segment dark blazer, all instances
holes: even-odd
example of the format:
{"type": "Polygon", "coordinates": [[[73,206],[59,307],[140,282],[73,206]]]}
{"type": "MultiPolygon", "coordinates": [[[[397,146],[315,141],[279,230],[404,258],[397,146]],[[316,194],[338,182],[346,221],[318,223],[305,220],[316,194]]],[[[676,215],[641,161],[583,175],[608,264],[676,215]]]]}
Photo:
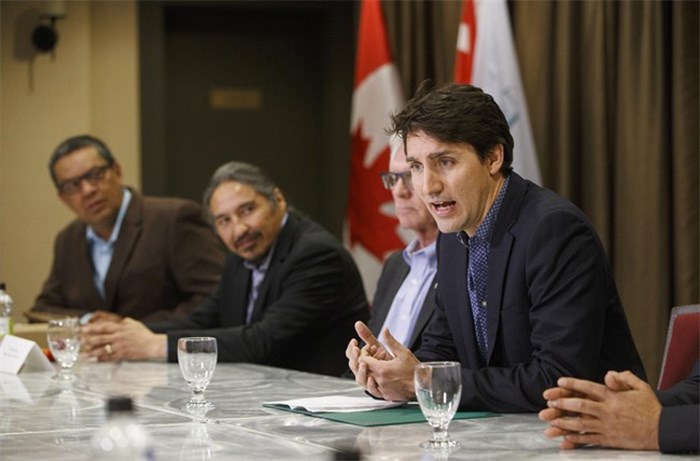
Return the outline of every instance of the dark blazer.
{"type": "Polygon", "coordinates": [[[661,453],[700,452],[700,361],[695,363],[690,377],[667,390],[658,392],[658,396],[663,407],[660,415],[658,440],[661,453]]]}
{"type": "Polygon", "coordinates": [[[180,199],[143,197],[132,191],[132,197],[125,214],[105,281],[105,299],[101,299],[93,280],[93,265],[86,237],[86,225],[76,219],[59,233],[55,242],[53,265],[49,276],[36,300],[33,310],[77,315],[96,310],[104,310],[141,320],[156,320],[185,315],[203,302],[215,290],[222,271],[226,252],[224,246],[203,219],[201,206],[194,202],[180,199]]]}
{"type": "MultiPolygon", "coordinates": [[[[398,251],[389,256],[382,267],[382,271],[378,280],[371,310],[371,315],[368,326],[374,335],[378,336],[389,312],[394,298],[411,269],[404,259],[402,251],[398,251]]],[[[432,316],[435,306],[435,296],[436,284],[433,280],[424,300],[411,337],[409,343],[409,348],[414,351],[420,346],[422,333],[432,316]]]]}
{"type": "Polygon", "coordinates": [[[368,306],[361,279],[356,266],[349,254],[331,234],[309,219],[291,212],[276,242],[267,273],[260,286],[250,325],[245,324],[251,271],[245,268],[242,258],[232,253],[227,259],[221,282],[215,294],[198,309],[185,318],[148,326],[156,332],[168,332],[168,359],[172,362],[177,361],[176,343],[178,338],[188,336],[212,336],[217,337],[219,360],[227,362],[248,362],[338,376],[348,367],[344,352],[348,341],[354,334],[354,322],[358,320],[366,321],[369,313],[368,306]]]}
{"type": "Polygon", "coordinates": [[[607,370],[630,370],[645,380],[644,369],[632,338],[604,249],[592,226],[581,211],[563,198],[512,173],[509,185],[495,226],[489,257],[487,299],[488,356],[484,363],[477,348],[467,286],[468,251],[452,233],[438,236],[437,307],[432,321],[424,333],[424,342],[416,355],[422,360],[458,360],[462,365],[462,392],[460,409],[506,412],[535,412],[547,406],[541,394],[562,376],[572,376],[601,382],[607,370]]]}

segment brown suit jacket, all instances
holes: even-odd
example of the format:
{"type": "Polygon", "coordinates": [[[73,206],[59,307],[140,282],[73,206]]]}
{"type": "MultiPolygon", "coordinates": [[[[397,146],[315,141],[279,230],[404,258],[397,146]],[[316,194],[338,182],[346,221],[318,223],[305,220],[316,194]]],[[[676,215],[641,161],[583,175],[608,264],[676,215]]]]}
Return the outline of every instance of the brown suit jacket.
{"type": "Polygon", "coordinates": [[[56,238],[53,265],[48,279],[32,310],[37,311],[77,315],[96,310],[104,310],[146,321],[154,321],[183,316],[202,303],[215,290],[222,272],[226,252],[223,245],[203,219],[200,205],[192,201],[170,198],[143,197],[133,191],[133,195],[126,212],[105,281],[105,300],[101,298],[93,280],[93,267],[86,237],[86,225],[77,220],[68,225],[56,238]]]}

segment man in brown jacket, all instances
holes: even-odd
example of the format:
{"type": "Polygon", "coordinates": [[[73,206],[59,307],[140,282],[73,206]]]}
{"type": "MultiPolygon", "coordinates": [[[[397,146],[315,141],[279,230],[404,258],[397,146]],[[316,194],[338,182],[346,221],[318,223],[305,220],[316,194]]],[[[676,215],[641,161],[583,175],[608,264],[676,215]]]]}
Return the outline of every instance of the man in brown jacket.
{"type": "Polygon", "coordinates": [[[77,219],[60,232],[56,239],[51,272],[29,315],[37,317],[39,312],[81,316],[99,311],[101,316],[116,318],[127,316],[147,321],[154,321],[183,316],[203,302],[216,289],[223,267],[226,250],[203,218],[201,206],[192,201],[170,198],[143,197],[132,189],[123,186],[120,166],[106,145],[100,140],[91,136],[76,136],[66,140],[57,147],[49,161],[49,169],[59,197],[76,215],[77,219]]]}

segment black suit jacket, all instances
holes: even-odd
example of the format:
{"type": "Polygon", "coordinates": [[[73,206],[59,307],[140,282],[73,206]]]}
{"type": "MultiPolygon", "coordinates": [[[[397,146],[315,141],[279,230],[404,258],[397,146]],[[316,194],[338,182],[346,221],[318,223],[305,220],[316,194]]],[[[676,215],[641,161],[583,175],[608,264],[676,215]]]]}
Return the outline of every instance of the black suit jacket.
{"type": "Polygon", "coordinates": [[[461,409],[506,412],[535,412],[546,406],[541,394],[562,376],[572,376],[601,382],[607,370],[630,370],[645,380],[644,369],[633,341],[602,244],[584,214],[569,202],[513,173],[495,227],[489,255],[487,297],[488,356],[485,361],[481,358],[476,343],[467,285],[468,250],[458,240],[455,234],[443,234],[438,237],[437,307],[433,319],[423,335],[424,341],[416,355],[422,360],[458,360],[462,366],[461,409]]]}
{"type": "Polygon", "coordinates": [[[220,278],[226,253],[224,246],[203,218],[201,206],[193,201],[171,198],[143,197],[132,190],[132,198],[127,208],[115,246],[113,255],[104,283],[106,299],[102,299],[93,281],[93,265],[86,237],[86,225],[76,219],[59,233],[56,239],[51,272],[35,302],[34,311],[57,313],[61,315],[79,315],[96,310],[104,310],[146,321],[158,321],[173,317],[184,317],[207,299],[216,288],[220,278]]]}
{"type": "MultiPolygon", "coordinates": [[[[384,263],[381,274],[378,280],[368,326],[374,335],[378,336],[389,312],[394,298],[411,269],[404,259],[402,250],[392,254],[384,263]]],[[[435,308],[435,298],[436,284],[433,280],[424,300],[408,345],[411,350],[417,350],[421,342],[422,333],[431,318],[435,308]]]]}
{"type": "Polygon", "coordinates": [[[251,274],[239,256],[232,254],[227,258],[221,282],[215,294],[185,319],[150,326],[155,332],[168,332],[168,360],[177,361],[176,343],[178,338],[188,336],[212,336],[217,337],[219,360],[229,362],[249,362],[338,376],[348,367],[344,352],[348,339],[354,335],[354,322],[358,320],[366,321],[370,312],[358,270],[350,255],[331,234],[309,219],[291,213],[278,238],[266,276],[260,285],[250,324],[245,323],[251,274]]]}
{"type": "Polygon", "coordinates": [[[659,400],[663,406],[659,422],[659,441],[660,451],[664,453],[696,452],[700,451],[700,362],[696,362],[690,377],[667,390],[658,392],[659,400]]]}

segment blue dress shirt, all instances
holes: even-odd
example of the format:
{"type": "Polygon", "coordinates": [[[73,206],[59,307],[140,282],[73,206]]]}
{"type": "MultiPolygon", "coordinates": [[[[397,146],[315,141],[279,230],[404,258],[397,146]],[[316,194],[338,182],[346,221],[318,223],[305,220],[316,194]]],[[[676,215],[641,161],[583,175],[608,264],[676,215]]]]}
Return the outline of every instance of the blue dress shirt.
{"type": "MultiPolygon", "coordinates": [[[[417,250],[418,240],[414,239],[403,251],[403,256],[410,269],[408,274],[394,297],[388,314],[382,327],[382,331],[388,328],[391,334],[404,346],[409,347],[414,328],[432,281],[437,270],[436,242],[417,250]]],[[[380,334],[379,340],[383,342],[380,334]]]]}
{"type": "Polygon", "coordinates": [[[90,251],[93,263],[93,279],[96,287],[102,299],[105,299],[104,282],[110,265],[114,250],[114,246],[118,237],[125,214],[132,196],[132,193],[126,188],[124,188],[122,201],[112,233],[108,240],[104,240],[94,231],[92,227],[88,226],[86,230],[86,236],[90,251]]]}

